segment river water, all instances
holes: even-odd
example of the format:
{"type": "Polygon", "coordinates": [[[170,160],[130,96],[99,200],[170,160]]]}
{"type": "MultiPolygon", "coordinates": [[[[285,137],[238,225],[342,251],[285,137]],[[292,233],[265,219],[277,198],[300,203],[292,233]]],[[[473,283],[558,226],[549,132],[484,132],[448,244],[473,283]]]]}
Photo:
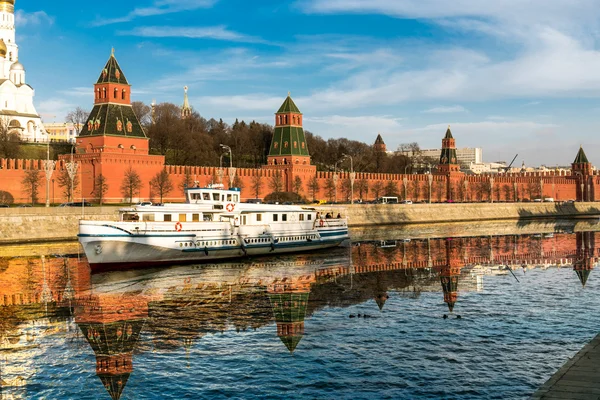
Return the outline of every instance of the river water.
{"type": "Polygon", "coordinates": [[[0,248],[0,399],[162,399],[236,398],[437,399],[523,399],[529,396],[600,330],[599,279],[595,279],[600,227],[588,222],[561,221],[548,223],[468,225],[353,230],[351,245],[311,254],[249,259],[231,262],[91,275],[76,243],[0,248]]]}

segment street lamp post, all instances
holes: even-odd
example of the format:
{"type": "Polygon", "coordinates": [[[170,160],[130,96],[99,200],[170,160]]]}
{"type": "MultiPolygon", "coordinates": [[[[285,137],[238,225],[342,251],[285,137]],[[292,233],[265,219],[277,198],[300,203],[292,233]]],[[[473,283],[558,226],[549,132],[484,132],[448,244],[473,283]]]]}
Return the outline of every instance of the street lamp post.
{"type": "Polygon", "coordinates": [[[222,163],[222,159],[224,154],[223,152],[220,156],[220,160],[219,169],[217,173],[218,179],[218,183],[221,184],[222,184],[223,172],[222,163]]]}
{"type": "Polygon", "coordinates": [[[229,173],[230,183],[229,185],[230,189],[233,185],[233,183],[235,176],[236,171],[233,165],[233,158],[232,151],[231,147],[220,143],[220,147],[224,150],[229,152],[230,158],[230,164],[229,173]]]}
{"type": "Polygon", "coordinates": [[[352,156],[345,154],[343,154],[344,157],[350,159],[350,173],[351,193],[351,204],[353,204],[354,192],[354,183],[356,175],[353,169],[353,160],[352,156]]]}
{"type": "Polygon", "coordinates": [[[71,153],[71,161],[67,162],[65,166],[69,176],[70,180],[70,197],[69,201],[73,201],[74,195],[74,179],[76,175],[79,165],[77,162],[74,162],[73,157],[74,146],[72,146],[71,153]]]}
{"type": "Polygon", "coordinates": [[[50,207],[50,182],[56,163],[56,161],[52,160],[49,159],[49,142],[47,142],[47,159],[43,162],[46,178],[46,207],[50,207]]]}
{"type": "Polygon", "coordinates": [[[337,203],[337,187],[339,178],[337,172],[337,164],[342,160],[339,160],[335,162],[334,169],[334,174],[333,178],[334,186],[334,203],[337,203]]]}

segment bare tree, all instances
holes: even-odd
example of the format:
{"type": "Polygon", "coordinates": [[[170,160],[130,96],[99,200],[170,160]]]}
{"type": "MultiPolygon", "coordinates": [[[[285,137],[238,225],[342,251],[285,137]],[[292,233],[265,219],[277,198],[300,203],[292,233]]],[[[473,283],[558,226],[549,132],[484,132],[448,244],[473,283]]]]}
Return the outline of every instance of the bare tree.
{"type": "Polygon", "coordinates": [[[294,179],[293,186],[294,193],[300,195],[303,185],[302,179],[298,176],[297,175],[294,179]]]}
{"type": "Polygon", "coordinates": [[[369,184],[367,180],[365,179],[361,179],[356,182],[356,187],[359,193],[359,196],[362,201],[368,194],[369,190],[369,184]]]}
{"type": "Polygon", "coordinates": [[[377,181],[373,184],[372,188],[372,192],[373,192],[376,199],[379,198],[383,190],[383,184],[381,181],[377,181]]]}
{"type": "Polygon", "coordinates": [[[331,178],[327,179],[325,185],[325,193],[329,202],[332,202],[334,199],[336,187],[332,176],[331,178]]]}
{"type": "Polygon", "coordinates": [[[151,107],[140,101],[132,101],[131,105],[135,114],[142,125],[142,126],[146,126],[150,125],[152,121],[151,116],[151,107]]]}
{"type": "Polygon", "coordinates": [[[170,178],[170,176],[165,167],[164,169],[158,173],[151,179],[150,183],[151,189],[159,195],[161,204],[163,201],[163,197],[169,194],[173,189],[173,184],[170,178]]]}
{"type": "Polygon", "coordinates": [[[283,181],[282,176],[280,171],[275,171],[274,175],[272,176],[269,184],[271,189],[274,193],[278,193],[283,191],[283,181]]]}
{"type": "Polygon", "coordinates": [[[14,198],[12,194],[6,191],[4,191],[0,190],[0,204],[4,204],[9,205],[14,203],[14,198]]]}
{"type": "Polygon", "coordinates": [[[260,199],[260,192],[262,188],[263,184],[261,175],[258,174],[252,177],[251,188],[254,194],[254,198],[258,199],[259,197],[260,199]]]}
{"type": "Polygon", "coordinates": [[[396,181],[390,180],[386,185],[384,191],[385,195],[388,196],[398,196],[398,188],[395,182],[396,181]]]}
{"type": "Polygon", "coordinates": [[[0,158],[18,158],[20,153],[20,139],[18,134],[14,133],[10,133],[8,127],[8,123],[5,117],[0,118],[0,158]]]}
{"type": "Polygon", "coordinates": [[[80,107],[77,107],[72,111],[67,114],[66,119],[67,122],[73,123],[74,127],[78,136],[81,127],[85,124],[89,117],[89,112],[80,107]]]}
{"type": "Polygon", "coordinates": [[[309,190],[311,194],[313,201],[315,201],[320,188],[318,180],[316,176],[312,176],[308,183],[309,190]]]}
{"type": "Polygon", "coordinates": [[[139,193],[139,192],[142,187],[142,182],[140,177],[138,173],[130,166],[124,173],[124,177],[121,184],[121,193],[123,197],[129,200],[129,203],[133,203],[133,199],[135,195],[139,193]]]}
{"type": "Polygon", "coordinates": [[[240,194],[241,192],[245,186],[243,181],[239,175],[240,174],[236,174],[233,181],[233,188],[237,188],[240,190],[240,194]]]}
{"type": "Polygon", "coordinates": [[[67,201],[73,201],[74,197],[74,192],[78,187],[79,183],[79,179],[77,174],[75,174],[71,186],[71,179],[67,170],[63,168],[57,175],[57,182],[59,187],[62,188],[64,196],[66,197],[67,201]]]}
{"type": "Polygon", "coordinates": [[[105,196],[108,191],[109,186],[108,186],[106,177],[100,173],[95,180],[95,186],[92,194],[97,202],[101,205],[103,204],[105,196]]]}
{"type": "Polygon", "coordinates": [[[26,170],[23,178],[21,182],[23,191],[28,199],[32,199],[31,200],[32,207],[37,201],[39,188],[40,185],[41,173],[39,170],[35,170],[26,170]]]}
{"type": "Polygon", "coordinates": [[[180,184],[179,185],[179,189],[183,192],[181,193],[185,193],[185,189],[193,186],[194,182],[190,169],[191,168],[186,166],[185,168],[184,166],[184,176],[180,184]]]}

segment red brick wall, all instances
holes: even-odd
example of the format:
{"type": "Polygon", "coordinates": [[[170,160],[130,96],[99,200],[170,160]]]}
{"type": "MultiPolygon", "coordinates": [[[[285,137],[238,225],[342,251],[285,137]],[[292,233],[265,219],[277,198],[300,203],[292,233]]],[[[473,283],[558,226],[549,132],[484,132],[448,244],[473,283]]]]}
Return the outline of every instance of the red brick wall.
{"type": "MultiPolygon", "coordinates": [[[[354,188],[354,198],[359,199],[359,181],[364,180],[368,182],[369,189],[363,200],[375,199],[373,188],[377,181],[381,183],[382,192],[391,180],[400,197],[416,201],[429,201],[431,179],[431,202],[444,202],[450,190],[453,201],[491,201],[515,201],[515,187],[517,200],[551,197],[558,201],[580,198],[581,190],[578,176],[562,173],[526,173],[502,175],[453,175],[449,186],[447,176],[422,174],[416,175],[365,173],[357,172],[354,188]]],[[[93,199],[94,177],[101,173],[106,177],[109,188],[106,198],[107,202],[122,202],[123,198],[120,189],[124,171],[130,166],[142,177],[142,187],[139,198],[143,200],[150,199],[150,180],[164,167],[164,157],[135,154],[124,149],[120,152],[113,150],[109,152],[79,154],[75,156],[81,164],[78,174],[81,183],[75,193],[75,198],[93,199]]],[[[242,182],[242,199],[255,198],[252,188],[254,176],[261,176],[262,186],[259,195],[260,199],[272,192],[270,183],[277,170],[281,169],[285,188],[290,191],[293,186],[294,175],[300,176],[303,184],[301,195],[312,201],[309,181],[314,173],[320,187],[316,199],[329,201],[326,191],[327,181],[333,178],[333,172],[313,172],[315,166],[299,167],[281,165],[258,169],[237,169],[236,174],[242,182]]],[[[39,203],[45,202],[45,177],[41,160],[14,160],[0,159],[0,189],[12,193],[18,203],[28,202],[21,184],[26,169],[40,169],[39,203]]],[[[165,166],[172,178],[174,189],[163,201],[183,201],[183,193],[180,188],[187,167],[193,180],[204,186],[215,181],[218,167],[203,167],[165,166]]],[[[54,197],[50,186],[50,197],[57,203],[66,201],[56,181],[58,173],[69,159],[69,155],[61,157],[54,174],[54,197]]],[[[595,174],[584,187],[584,193],[591,200],[600,198],[600,175],[595,174]]],[[[343,185],[349,178],[349,172],[338,172],[337,201],[345,201],[343,185]]],[[[226,167],[223,182],[225,186],[230,186],[226,167]]]]}

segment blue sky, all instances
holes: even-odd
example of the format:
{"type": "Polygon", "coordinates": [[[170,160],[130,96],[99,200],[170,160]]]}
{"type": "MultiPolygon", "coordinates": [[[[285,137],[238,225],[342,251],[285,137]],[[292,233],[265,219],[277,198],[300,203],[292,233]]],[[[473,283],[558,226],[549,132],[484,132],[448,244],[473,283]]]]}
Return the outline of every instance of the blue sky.
{"type": "Polygon", "coordinates": [[[424,148],[439,147],[447,125],[451,125],[458,147],[483,147],[485,161],[510,160],[518,152],[517,164],[559,166],[571,163],[581,143],[592,162],[600,165],[599,115],[600,111],[600,2],[593,0],[500,0],[493,2],[478,0],[253,0],[153,0],[92,2],[17,0],[17,42],[20,46],[20,60],[27,69],[27,80],[36,90],[36,106],[45,121],[62,121],[66,112],[77,106],[92,109],[92,87],[114,46],[116,56],[132,86],[134,100],[182,103],[183,86],[188,85],[191,104],[201,115],[231,122],[236,118],[272,123],[273,115],[289,91],[305,117],[305,128],[323,137],[345,137],[372,143],[380,132],[391,150],[401,143],[417,141],[424,148]]]}

